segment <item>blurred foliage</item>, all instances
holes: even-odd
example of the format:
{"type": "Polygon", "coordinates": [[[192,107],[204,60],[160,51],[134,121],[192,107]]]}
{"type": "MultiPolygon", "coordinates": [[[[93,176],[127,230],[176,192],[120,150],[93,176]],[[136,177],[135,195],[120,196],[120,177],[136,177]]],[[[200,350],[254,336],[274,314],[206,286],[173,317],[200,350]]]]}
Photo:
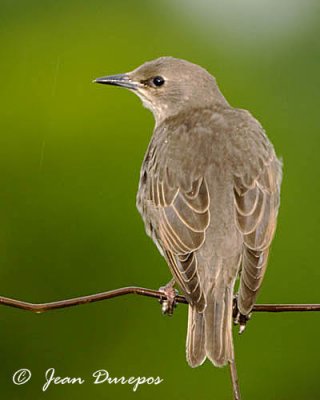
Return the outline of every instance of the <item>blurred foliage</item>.
{"type": "MultiPolygon", "coordinates": [[[[66,298],[128,285],[138,285],[156,288],[169,281],[169,271],[152,242],[145,235],[143,225],[135,208],[135,201],[140,165],[153,128],[153,117],[130,92],[91,84],[94,77],[130,70],[145,61],[163,55],[181,57],[202,65],[215,75],[225,96],[235,106],[249,109],[263,124],[284,162],[281,212],[269,266],[259,302],[319,302],[320,269],[314,256],[319,240],[320,169],[319,165],[320,3],[315,1],[262,1],[260,9],[250,0],[245,0],[235,8],[237,1],[153,1],[51,0],[0,0],[0,71],[1,81],[0,118],[0,274],[2,295],[38,302],[66,298]]],[[[37,315],[6,308],[0,308],[0,394],[9,399],[112,398],[160,399],[167,395],[172,399],[230,399],[229,371],[214,368],[208,363],[195,370],[188,368],[185,357],[186,307],[180,305],[173,319],[162,317],[157,302],[143,298],[125,298],[37,315]],[[105,368],[114,376],[161,376],[165,381],[158,386],[143,386],[135,393],[126,385],[56,385],[43,394],[44,372],[54,366],[59,376],[81,376],[88,379],[95,370],[105,368]],[[22,367],[32,369],[33,377],[26,385],[16,386],[11,381],[13,372],[22,367]]],[[[235,338],[240,380],[244,399],[319,399],[319,315],[301,314],[255,314],[244,336],[235,338]]]]}

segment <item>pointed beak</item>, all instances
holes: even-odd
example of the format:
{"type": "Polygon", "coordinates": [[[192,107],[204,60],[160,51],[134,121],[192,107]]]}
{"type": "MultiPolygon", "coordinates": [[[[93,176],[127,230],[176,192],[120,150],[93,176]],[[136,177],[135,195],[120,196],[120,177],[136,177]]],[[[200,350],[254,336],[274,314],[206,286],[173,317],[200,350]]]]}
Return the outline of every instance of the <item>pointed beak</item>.
{"type": "Polygon", "coordinates": [[[97,83],[111,85],[123,87],[130,89],[136,90],[138,88],[139,84],[138,82],[135,82],[130,79],[128,74],[116,74],[118,75],[114,75],[97,78],[93,81],[93,83],[97,83]]]}

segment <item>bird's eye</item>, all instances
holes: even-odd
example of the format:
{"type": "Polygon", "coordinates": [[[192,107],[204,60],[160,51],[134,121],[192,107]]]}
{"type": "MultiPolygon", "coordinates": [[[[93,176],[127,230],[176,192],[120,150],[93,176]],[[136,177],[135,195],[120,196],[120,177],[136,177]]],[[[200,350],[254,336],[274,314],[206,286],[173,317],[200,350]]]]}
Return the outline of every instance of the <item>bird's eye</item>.
{"type": "Polygon", "coordinates": [[[152,83],[157,87],[158,87],[162,86],[165,82],[164,78],[160,76],[157,76],[152,79],[152,83]]]}

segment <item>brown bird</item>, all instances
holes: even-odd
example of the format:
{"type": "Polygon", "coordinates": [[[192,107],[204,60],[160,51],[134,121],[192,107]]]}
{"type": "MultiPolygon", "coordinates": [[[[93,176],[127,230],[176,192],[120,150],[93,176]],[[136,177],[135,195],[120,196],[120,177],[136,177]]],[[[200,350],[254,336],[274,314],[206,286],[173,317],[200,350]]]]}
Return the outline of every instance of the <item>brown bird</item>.
{"type": "Polygon", "coordinates": [[[201,67],[186,61],[170,57],[163,57],[146,63],[129,73],[99,78],[94,82],[128,88],[140,97],[144,105],[153,112],[155,119],[155,128],[142,165],[137,200],[137,207],[143,218],[147,234],[151,237],[166,260],[176,281],[189,302],[188,328],[186,349],[188,364],[193,367],[201,365],[207,357],[218,367],[234,360],[232,329],[234,289],[236,278],[240,274],[240,280],[237,306],[241,315],[248,316],[254,304],[265,273],[270,246],[275,230],[279,204],[281,176],[281,164],[261,125],[248,111],[231,107],[220,91],[214,77],[201,67]]]}

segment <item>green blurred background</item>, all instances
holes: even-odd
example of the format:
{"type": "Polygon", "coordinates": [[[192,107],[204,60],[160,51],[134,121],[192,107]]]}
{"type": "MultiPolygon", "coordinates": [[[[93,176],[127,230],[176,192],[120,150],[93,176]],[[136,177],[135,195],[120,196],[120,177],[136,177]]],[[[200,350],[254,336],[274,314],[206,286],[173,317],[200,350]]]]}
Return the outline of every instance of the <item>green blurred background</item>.
{"type": "MultiPolygon", "coordinates": [[[[315,0],[228,0],[106,1],[98,0],[84,1],[0,0],[0,269],[1,295],[35,302],[50,301],[131,285],[157,288],[169,280],[169,271],[150,239],[146,237],[135,203],[140,165],[153,128],[153,118],[136,97],[125,90],[90,84],[94,77],[130,70],[147,60],[163,55],[181,57],[202,65],[215,75],[223,92],[233,106],[249,109],[262,123],[284,162],[281,211],[269,267],[258,302],[320,302],[318,261],[320,184],[319,175],[320,4],[315,0]]],[[[188,367],[185,358],[186,307],[180,304],[173,318],[162,317],[157,301],[133,296],[39,315],[4,307],[0,308],[0,394],[5,399],[115,398],[162,399],[231,399],[228,369],[215,369],[210,363],[194,370],[188,367]],[[142,386],[135,394],[128,385],[89,384],[91,374],[102,367],[113,376],[161,376],[165,381],[157,386],[142,386]],[[53,366],[59,376],[81,376],[89,382],[83,385],[56,385],[43,394],[44,372],[53,366]],[[22,367],[32,370],[32,380],[18,387],[12,383],[13,372],[22,367]]],[[[319,314],[255,314],[245,334],[235,339],[239,373],[244,400],[319,399],[319,314]]]]}

